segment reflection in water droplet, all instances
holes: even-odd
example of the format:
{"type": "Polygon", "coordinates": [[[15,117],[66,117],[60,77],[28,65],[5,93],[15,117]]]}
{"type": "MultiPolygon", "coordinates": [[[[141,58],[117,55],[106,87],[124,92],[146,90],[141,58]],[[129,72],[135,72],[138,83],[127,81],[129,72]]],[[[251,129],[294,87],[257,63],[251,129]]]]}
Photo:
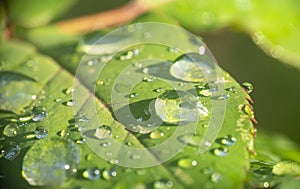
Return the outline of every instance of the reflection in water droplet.
{"type": "Polygon", "coordinates": [[[17,124],[15,123],[11,123],[7,125],[6,125],[3,131],[3,133],[5,136],[12,137],[16,136],[18,134],[18,130],[19,128],[17,124]]]}
{"type": "Polygon", "coordinates": [[[113,168],[109,169],[107,169],[103,171],[102,176],[105,180],[109,180],[112,179],[112,178],[117,176],[117,171],[113,168]]]}
{"type": "Polygon", "coordinates": [[[27,152],[23,160],[22,173],[23,176],[30,185],[35,186],[59,186],[65,183],[68,178],[77,171],[77,165],[80,160],[80,151],[77,145],[73,142],[69,140],[62,140],[58,138],[48,138],[34,144],[27,152]]]}
{"type": "Polygon", "coordinates": [[[229,152],[228,148],[224,147],[220,147],[215,149],[214,148],[213,153],[217,156],[223,157],[221,156],[227,156],[228,154],[228,150],[229,152]]]}
{"type": "Polygon", "coordinates": [[[249,82],[244,82],[243,81],[242,86],[249,95],[253,90],[253,85],[249,82]]]}
{"type": "Polygon", "coordinates": [[[153,184],[153,188],[156,189],[164,189],[173,187],[173,182],[168,180],[169,181],[165,180],[161,180],[159,181],[155,181],[153,184]]]}
{"type": "Polygon", "coordinates": [[[200,56],[199,58],[199,54],[189,53],[187,54],[181,55],[181,56],[177,58],[171,66],[170,69],[170,74],[174,77],[181,80],[185,81],[194,82],[201,82],[206,80],[206,75],[204,75],[210,73],[213,71],[212,62],[207,56],[200,56]]]}
{"type": "Polygon", "coordinates": [[[110,126],[106,125],[103,125],[99,127],[95,130],[95,135],[98,139],[103,140],[108,138],[111,137],[112,134],[110,126]]]}
{"type": "Polygon", "coordinates": [[[163,138],[164,137],[164,133],[160,131],[156,130],[152,132],[151,132],[149,136],[150,136],[151,139],[156,139],[163,138]]]}
{"type": "Polygon", "coordinates": [[[199,49],[199,53],[200,55],[204,55],[205,53],[205,46],[200,46],[199,49]]]}
{"type": "Polygon", "coordinates": [[[183,158],[185,159],[181,159],[177,162],[178,166],[182,167],[183,168],[189,168],[194,167],[198,164],[197,161],[189,158],[183,158]]]}
{"type": "Polygon", "coordinates": [[[46,118],[48,115],[48,114],[45,108],[40,106],[36,106],[38,107],[34,107],[32,110],[32,120],[36,122],[41,121],[43,121],[45,117],[46,118]]]}
{"type": "Polygon", "coordinates": [[[213,172],[210,178],[211,181],[215,183],[216,183],[220,182],[223,178],[223,177],[221,173],[214,172],[214,174],[213,172]]]}
{"type": "Polygon", "coordinates": [[[48,136],[48,132],[46,128],[42,126],[38,126],[35,130],[35,137],[38,139],[43,139],[47,137],[48,136]]]}
{"type": "Polygon", "coordinates": [[[231,146],[234,145],[237,140],[235,137],[231,136],[227,136],[223,138],[220,140],[221,143],[227,146],[231,146]]]}
{"type": "Polygon", "coordinates": [[[199,120],[199,116],[203,116],[204,117],[208,116],[208,110],[201,102],[198,97],[196,97],[188,93],[184,93],[180,91],[176,91],[172,90],[173,91],[166,91],[155,100],[155,108],[157,115],[165,122],[170,123],[187,122],[191,122],[199,120]]]}
{"type": "Polygon", "coordinates": [[[97,168],[96,167],[94,168],[90,168],[86,169],[83,173],[83,177],[90,180],[97,180],[99,179],[101,175],[101,171],[97,168]]]}
{"type": "Polygon", "coordinates": [[[10,141],[6,141],[3,145],[1,151],[1,156],[5,158],[5,159],[12,160],[16,158],[20,153],[21,149],[20,147],[17,143],[10,141]]]}

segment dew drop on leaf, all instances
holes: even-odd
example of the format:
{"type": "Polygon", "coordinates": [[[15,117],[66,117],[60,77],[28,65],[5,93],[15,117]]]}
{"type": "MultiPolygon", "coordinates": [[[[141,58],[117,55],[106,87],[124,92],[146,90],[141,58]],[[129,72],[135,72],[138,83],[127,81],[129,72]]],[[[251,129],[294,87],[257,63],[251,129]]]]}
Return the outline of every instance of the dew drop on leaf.
{"type": "Polygon", "coordinates": [[[47,137],[48,135],[48,131],[45,127],[41,126],[39,126],[35,129],[34,134],[35,132],[35,137],[38,139],[43,139],[47,137]]]}
{"type": "Polygon", "coordinates": [[[94,133],[95,137],[96,137],[101,140],[107,139],[107,138],[111,137],[112,133],[110,126],[106,125],[103,125],[99,127],[95,130],[95,135],[94,133]]]}
{"type": "Polygon", "coordinates": [[[36,106],[38,107],[34,107],[31,112],[32,112],[32,120],[36,122],[41,121],[43,121],[48,115],[48,114],[45,108],[41,106],[36,106]]]}
{"type": "Polygon", "coordinates": [[[253,86],[250,82],[244,82],[243,81],[242,86],[249,95],[253,90],[254,87],[253,86]]]}
{"type": "Polygon", "coordinates": [[[113,168],[109,169],[105,169],[102,174],[102,176],[105,180],[109,180],[112,179],[112,178],[117,176],[117,171],[113,168]]]}
{"type": "Polygon", "coordinates": [[[234,145],[237,140],[235,137],[231,136],[227,136],[223,138],[220,140],[220,143],[226,145],[226,146],[230,146],[234,145]]]}
{"type": "Polygon", "coordinates": [[[5,141],[3,145],[1,151],[1,156],[8,160],[12,160],[16,158],[20,153],[21,149],[19,145],[16,143],[12,141],[5,141]]]}
{"type": "Polygon", "coordinates": [[[77,165],[80,160],[80,151],[76,144],[69,140],[63,140],[59,138],[47,138],[35,144],[29,149],[24,157],[23,161],[22,170],[22,174],[25,179],[30,185],[35,186],[58,186],[63,185],[68,178],[77,170],[77,165]]]}
{"type": "Polygon", "coordinates": [[[172,188],[173,186],[173,182],[168,180],[158,180],[160,181],[155,181],[153,184],[153,188],[156,189],[161,189],[172,188]]]}
{"type": "Polygon", "coordinates": [[[222,157],[223,156],[227,156],[228,154],[228,150],[229,152],[228,148],[224,147],[221,147],[214,149],[213,152],[214,155],[222,157]]]}
{"type": "Polygon", "coordinates": [[[163,138],[164,137],[164,133],[160,131],[156,130],[152,132],[151,132],[149,136],[150,136],[151,139],[156,139],[163,138]]]}
{"type": "Polygon", "coordinates": [[[217,172],[215,172],[211,174],[210,179],[213,183],[217,183],[220,182],[223,178],[222,174],[217,172]]]}
{"type": "Polygon", "coordinates": [[[100,179],[101,175],[101,173],[100,169],[99,169],[95,167],[96,168],[89,168],[85,170],[84,170],[83,174],[82,174],[84,178],[91,180],[96,180],[100,179]]]}
{"type": "Polygon", "coordinates": [[[13,137],[17,135],[18,134],[19,126],[15,123],[10,123],[6,125],[3,131],[3,135],[4,135],[8,137],[13,137]]]}
{"type": "Polygon", "coordinates": [[[185,168],[189,168],[194,167],[198,164],[196,160],[188,158],[182,158],[184,159],[180,159],[177,163],[179,167],[185,168]]]}

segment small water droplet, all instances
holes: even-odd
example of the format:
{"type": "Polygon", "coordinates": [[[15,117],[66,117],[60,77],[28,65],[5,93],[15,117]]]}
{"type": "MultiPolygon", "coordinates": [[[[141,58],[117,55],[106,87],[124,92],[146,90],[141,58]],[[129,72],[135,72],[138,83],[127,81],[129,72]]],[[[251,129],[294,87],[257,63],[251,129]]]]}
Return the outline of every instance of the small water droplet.
{"type": "Polygon", "coordinates": [[[63,100],[59,97],[58,96],[55,100],[54,98],[54,102],[61,102],[63,100]]]}
{"type": "Polygon", "coordinates": [[[10,137],[13,137],[17,135],[18,134],[19,126],[15,123],[11,123],[7,125],[6,125],[3,131],[3,135],[10,137]]]}
{"type": "Polygon", "coordinates": [[[230,91],[236,93],[237,91],[235,90],[237,90],[235,86],[230,86],[232,87],[226,88],[226,91],[230,91]]]}
{"type": "Polygon", "coordinates": [[[101,125],[103,126],[98,127],[95,132],[95,135],[98,139],[103,140],[108,138],[111,137],[112,133],[110,126],[106,125],[101,125]]]}
{"type": "Polygon", "coordinates": [[[153,184],[153,188],[156,189],[164,189],[173,187],[173,182],[169,180],[161,180],[159,181],[155,181],[153,184]]]}
{"type": "Polygon", "coordinates": [[[137,93],[133,93],[129,95],[129,98],[135,98],[139,95],[137,93]]]}
{"type": "Polygon", "coordinates": [[[284,48],[282,46],[278,45],[273,45],[270,50],[270,53],[273,58],[280,58],[284,53],[284,48]]]}
{"type": "Polygon", "coordinates": [[[32,114],[32,120],[36,122],[41,121],[43,121],[48,115],[48,114],[45,108],[40,106],[36,106],[38,107],[34,107],[31,112],[32,114]]]}
{"type": "Polygon", "coordinates": [[[46,128],[42,126],[38,126],[35,130],[35,137],[38,139],[43,139],[47,137],[48,136],[48,132],[46,128]]]}
{"type": "Polygon", "coordinates": [[[64,93],[67,95],[75,93],[74,92],[74,88],[72,87],[70,87],[66,89],[65,88],[64,93]]]}
{"type": "Polygon", "coordinates": [[[207,175],[209,175],[213,173],[213,169],[209,167],[210,168],[204,168],[200,171],[204,174],[207,175]]]}
{"type": "Polygon", "coordinates": [[[253,41],[258,45],[260,45],[264,43],[265,39],[265,38],[264,34],[260,31],[257,32],[256,31],[252,37],[253,41]]]}
{"type": "Polygon", "coordinates": [[[188,158],[183,158],[185,159],[181,159],[177,162],[178,166],[182,167],[183,168],[189,168],[194,167],[198,164],[196,160],[188,158]]]}
{"type": "Polygon", "coordinates": [[[131,159],[136,160],[142,159],[140,158],[142,157],[138,154],[132,154],[131,159]]]}
{"type": "Polygon", "coordinates": [[[19,145],[17,143],[10,141],[6,141],[3,145],[1,150],[1,154],[5,159],[12,160],[16,158],[20,153],[21,149],[19,145]]]}
{"type": "Polygon", "coordinates": [[[92,154],[87,154],[85,157],[86,160],[89,161],[93,160],[94,159],[94,155],[92,154]]]}
{"type": "Polygon", "coordinates": [[[103,171],[102,176],[105,180],[109,180],[112,179],[112,178],[117,176],[117,171],[113,168],[109,169],[107,169],[103,171]]]}
{"type": "Polygon", "coordinates": [[[228,154],[228,150],[229,152],[228,148],[224,147],[220,147],[215,149],[214,148],[213,153],[217,156],[223,157],[221,156],[227,156],[228,154]]]}
{"type": "Polygon", "coordinates": [[[179,51],[179,49],[175,47],[170,47],[169,46],[168,51],[174,53],[178,53],[179,51]]]}
{"type": "Polygon", "coordinates": [[[152,132],[151,132],[149,136],[150,136],[151,139],[156,139],[163,138],[164,137],[164,133],[160,131],[156,130],[152,132]]]}
{"type": "Polygon", "coordinates": [[[76,101],[74,100],[70,100],[66,102],[65,105],[69,107],[72,107],[76,105],[76,101]]]}
{"type": "Polygon", "coordinates": [[[32,95],[31,98],[32,100],[36,100],[37,98],[37,96],[36,95],[32,95]]]}
{"type": "Polygon", "coordinates": [[[244,82],[243,81],[242,86],[249,95],[253,90],[254,87],[253,86],[250,82],[244,82]]]}
{"type": "Polygon", "coordinates": [[[248,118],[252,118],[251,119],[255,117],[254,112],[251,106],[252,105],[247,104],[243,106],[243,111],[250,117],[248,118]]]}
{"type": "Polygon", "coordinates": [[[115,165],[113,164],[118,164],[119,162],[120,161],[116,159],[112,159],[108,161],[110,162],[108,163],[115,165]]]}
{"type": "Polygon", "coordinates": [[[205,46],[200,46],[199,49],[199,53],[200,55],[204,55],[205,53],[205,49],[206,51],[205,46]]]}
{"type": "Polygon", "coordinates": [[[136,172],[137,175],[145,175],[146,171],[145,169],[137,169],[136,172]]]}
{"type": "Polygon", "coordinates": [[[93,59],[87,60],[86,62],[88,66],[92,66],[98,63],[99,61],[99,59],[95,58],[93,59]]]}
{"type": "Polygon", "coordinates": [[[261,182],[259,185],[260,188],[269,188],[270,187],[270,183],[266,181],[265,182],[261,182]]]}
{"type": "Polygon", "coordinates": [[[78,115],[80,116],[76,116],[75,119],[77,122],[85,122],[89,121],[89,118],[84,115],[78,115]]]}
{"type": "Polygon", "coordinates": [[[237,140],[235,137],[231,136],[227,136],[223,138],[220,140],[220,143],[226,145],[226,146],[230,146],[234,145],[237,140]]]}
{"type": "Polygon", "coordinates": [[[159,87],[159,88],[152,90],[155,92],[159,93],[163,91],[163,88],[159,87]]]}
{"type": "Polygon", "coordinates": [[[101,173],[100,169],[99,169],[95,167],[93,168],[89,168],[85,170],[84,169],[83,176],[85,178],[91,180],[96,180],[100,179],[101,175],[101,173]]]}
{"type": "Polygon", "coordinates": [[[177,139],[185,144],[188,144],[192,146],[199,146],[200,143],[202,139],[200,136],[182,135],[183,136],[181,136],[177,139]]]}
{"type": "Polygon", "coordinates": [[[104,147],[108,147],[111,146],[112,143],[110,142],[106,142],[99,144],[104,147]]]}
{"type": "Polygon", "coordinates": [[[151,76],[149,77],[144,77],[142,80],[142,81],[147,82],[153,82],[157,79],[156,78],[151,76]]]}
{"type": "Polygon", "coordinates": [[[216,183],[220,182],[223,178],[222,174],[217,172],[216,172],[212,173],[212,175],[210,176],[210,180],[214,183],[216,183]]]}
{"type": "Polygon", "coordinates": [[[230,98],[230,97],[229,93],[226,93],[221,95],[215,96],[213,96],[212,99],[219,100],[226,100],[230,98]]]}

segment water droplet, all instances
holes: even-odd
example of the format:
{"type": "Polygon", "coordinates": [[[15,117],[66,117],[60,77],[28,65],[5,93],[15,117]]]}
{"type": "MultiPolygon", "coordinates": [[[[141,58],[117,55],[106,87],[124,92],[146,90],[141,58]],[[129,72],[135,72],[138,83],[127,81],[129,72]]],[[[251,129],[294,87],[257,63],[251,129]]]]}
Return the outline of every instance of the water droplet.
{"type": "Polygon", "coordinates": [[[264,43],[265,39],[265,38],[264,34],[260,31],[259,32],[255,32],[253,36],[252,37],[254,42],[258,45],[260,45],[264,43]]]}
{"type": "Polygon", "coordinates": [[[159,88],[152,90],[155,92],[159,93],[163,91],[163,88],[159,87],[159,88]]]}
{"type": "Polygon", "coordinates": [[[228,150],[229,152],[228,148],[224,147],[220,147],[215,149],[214,148],[213,153],[217,156],[223,157],[221,156],[227,156],[228,154],[228,150]]]}
{"type": "Polygon", "coordinates": [[[220,140],[220,143],[226,145],[226,146],[230,146],[234,145],[237,140],[235,137],[231,136],[227,136],[223,138],[220,140]]]}
{"type": "Polygon", "coordinates": [[[229,93],[226,93],[224,94],[212,97],[212,99],[219,100],[226,100],[230,98],[230,97],[229,93]]]}
{"type": "Polygon", "coordinates": [[[169,52],[176,53],[180,52],[179,51],[179,49],[175,47],[170,47],[168,48],[169,52]]]}
{"type": "Polygon", "coordinates": [[[213,69],[211,65],[212,61],[207,58],[209,57],[203,56],[199,57],[199,54],[192,53],[188,53],[183,55],[176,59],[174,63],[171,65],[170,70],[170,74],[174,77],[181,80],[185,81],[194,82],[201,82],[206,80],[205,73],[210,73],[213,69]]]}
{"type": "Polygon", "coordinates": [[[164,133],[160,131],[156,130],[152,132],[151,132],[149,136],[150,136],[151,139],[156,139],[163,138],[164,137],[164,133]]]}
{"type": "Polygon", "coordinates": [[[164,189],[173,187],[173,182],[168,180],[161,180],[159,181],[155,181],[153,184],[153,188],[156,189],[164,189]]]}
{"type": "Polygon", "coordinates": [[[7,125],[6,125],[3,131],[3,133],[5,136],[12,137],[16,136],[18,134],[18,130],[19,128],[17,124],[15,123],[11,123],[7,125]]]}
{"type": "Polygon", "coordinates": [[[108,161],[110,162],[108,163],[115,165],[113,164],[118,164],[119,162],[120,161],[116,159],[112,159],[108,161]]]}
{"type": "Polygon", "coordinates": [[[251,106],[252,105],[247,104],[243,106],[243,111],[250,117],[248,118],[252,118],[251,119],[255,117],[254,112],[251,106]]]}
{"type": "Polygon", "coordinates": [[[185,93],[181,91],[170,90],[165,92],[158,97],[155,101],[155,109],[158,116],[165,122],[169,123],[188,122],[198,121],[200,115],[204,117],[209,115],[208,114],[208,110],[201,102],[198,97],[196,97],[188,93],[185,93]]]}
{"type": "Polygon", "coordinates": [[[95,132],[95,135],[98,139],[103,140],[108,138],[111,137],[112,133],[110,126],[106,125],[101,125],[103,126],[98,127],[95,132]]]}
{"type": "Polygon", "coordinates": [[[135,98],[139,95],[137,93],[133,93],[129,95],[129,98],[135,98]]]}
{"type": "Polygon", "coordinates": [[[16,158],[20,153],[21,149],[19,145],[17,143],[10,141],[6,141],[3,145],[1,150],[1,154],[5,159],[12,160],[16,158]]]}
{"type": "Polygon", "coordinates": [[[253,90],[253,85],[249,82],[244,82],[243,81],[242,86],[249,95],[253,90]]]}
{"type": "Polygon", "coordinates": [[[137,56],[139,53],[139,49],[133,49],[135,50],[131,50],[121,54],[118,58],[120,59],[118,60],[128,60],[133,58],[133,56],[137,56]]]}
{"type": "Polygon", "coordinates": [[[61,102],[62,100],[62,99],[58,97],[59,98],[54,99],[54,102],[61,102]]]}
{"type": "Polygon", "coordinates": [[[66,89],[65,88],[64,93],[67,95],[75,93],[74,92],[74,88],[72,87],[70,87],[66,89]]]}
{"type": "Polygon", "coordinates": [[[32,120],[36,122],[41,121],[43,121],[48,115],[48,114],[45,108],[40,106],[36,106],[38,107],[34,107],[31,112],[32,112],[32,120]]]}
{"type": "Polygon", "coordinates": [[[157,79],[154,77],[144,77],[142,80],[142,81],[147,82],[153,82],[157,79]]]}
{"type": "Polygon", "coordinates": [[[194,167],[198,164],[197,161],[189,158],[183,158],[185,159],[181,159],[177,162],[178,166],[182,167],[183,168],[189,168],[194,167]]]}
{"type": "Polygon", "coordinates": [[[105,180],[109,180],[112,179],[112,178],[117,176],[117,171],[113,168],[111,169],[107,169],[103,171],[102,175],[105,180]]]}
{"type": "Polygon", "coordinates": [[[210,176],[210,180],[215,183],[216,183],[220,182],[223,178],[222,174],[217,172],[216,172],[212,173],[212,175],[210,176]]]}
{"type": "Polygon", "coordinates": [[[270,53],[273,58],[280,58],[282,56],[284,52],[284,48],[282,46],[278,45],[273,45],[270,50],[270,53]]]}
{"type": "Polygon", "coordinates": [[[94,159],[94,155],[92,154],[87,154],[85,157],[86,160],[89,161],[93,160],[94,159]]]}
{"type": "Polygon", "coordinates": [[[59,138],[48,138],[34,144],[28,151],[23,159],[22,174],[28,183],[33,186],[59,186],[65,183],[68,178],[77,171],[77,165],[80,160],[80,151],[76,144],[69,140],[63,140],[59,138]]]}
{"type": "Polygon", "coordinates": [[[36,95],[32,95],[31,98],[32,100],[36,100],[37,98],[37,96],[36,95]]]}
{"type": "Polygon", "coordinates": [[[136,172],[137,175],[145,175],[146,171],[145,169],[137,169],[136,172]]]}
{"type": "Polygon", "coordinates": [[[206,51],[205,46],[200,46],[199,49],[199,53],[200,55],[204,55],[205,53],[205,49],[206,51]]]}
{"type": "Polygon", "coordinates": [[[99,144],[104,147],[107,147],[111,146],[111,142],[106,142],[99,144]]]}
{"type": "Polygon", "coordinates": [[[83,173],[83,177],[90,180],[97,180],[101,177],[101,173],[100,169],[99,169],[95,167],[96,168],[90,168],[86,169],[83,173]]]}
{"type": "Polygon", "coordinates": [[[72,107],[76,105],[76,101],[74,100],[70,100],[66,102],[65,105],[71,107],[72,107]]]}
{"type": "Polygon", "coordinates": [[[89,121],[89,117],[88,119],[85,115],[78,115],[80,116],[76,116],[75,119],[77,122],[85,122],[89,121]]]}
{"type": "Polygon", "coordinates": [[[47,137],[48,136],[48,132],[46,128],[42,126],[38,126],[35,130],[35,137],[38,139],[43,139],[47,137]]]}
{"type": "Polygon", "coordinates": [[[192,146],[199,146],[200,143],[202,139],[200,136],[184,135],[181,136],[177,139],[185,144],[188,144],[192,146]]]}
{"type": "Polygon", "coordinates": [[[96,58],[88,60],[86,62],[88,66],[92,66],[98,63],[100,61],[96,58]]]}
{"type": "Polygon", "coordinates": [[[270,183],[266,181],[265,182],[261,182],[259,185],[260,188],[269,188],[270,187],[270,183]]]}
{"type": "Polygon", "coordinates": [[[138,154],[134,154],[130,157],[132,158],[130,159],[137,160],[141,159],[141,156],[138,154]]]}
{"type": "Polygon", "coordinates": [[[209,167],[210,168],[204,168],[200,171],[204,174],[207,175],[209,175],[213,173],[213,169],[209,167]]]}
{"type": "Polygon", "coordinates": [[[230,86],[232,87],[226,88],[226,91],[231,91],[235,93],[238,92],[235,90],[237,90],[235,86],[230,86]]]}

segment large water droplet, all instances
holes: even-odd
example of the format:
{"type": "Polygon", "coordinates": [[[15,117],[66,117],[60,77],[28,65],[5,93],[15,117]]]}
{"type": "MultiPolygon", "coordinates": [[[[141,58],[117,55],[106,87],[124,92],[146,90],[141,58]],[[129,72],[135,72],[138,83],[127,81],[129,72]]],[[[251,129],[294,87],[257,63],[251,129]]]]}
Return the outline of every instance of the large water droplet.
{"type": "Polygon", "coordinates": [[[212,60],[210,59],[206,56],[201,56],[200,57],[198,53],[189,53],[183,55],[176,59],[174,63],[171,65],[170,70],[170,74],[174,77],[181,80],[192,82],[202,82],[206,80],[206,76],[205,74],[211,73],[213,70],[212,64],[212,60]]]}
{"type": "Polygon", "coordinates": [[[46,128],[42,126],[38,126],[35,130],[35,137],[38,139],[43,139],[47,137],[48,136],[48,132],[46,128]]]}
{"type": "Polygon", "coordinates": [[[11,123],[7,125],[6,125],[3,131],[3,133],[5,136],[12,137],[16,136],[18,134],[19,126],[15,123],[11,123]]]}
{"type": "Polygon", "coordinates": [[[228,154],[228,150],[229,152],[228,148],[224,147],[220,147],[215,149],[214,148],[213,153],[217,156],[223,157],[221,156],[227,156],[228,154]]]}
{"type": "Polygon", "coordinates": [[[253,86],[250,82],[244,82],[243,81],[242,86],[248,94],[252,92],[254,87],[253,86]]]}
{"type": "Polygon", "coordinates": [[[108,138],[111,137],[112,134],[110,126],[106,125],[101,125],[103,126],[98,127],[95,132],[95,135],[98,139],[103,140],[108,138]]]}
{"type": "Polygon", "coordinates": [[[198,164],[196,160],[188,158],[183,158],[185,159],[181,159],[177,162],[178,166],[182,167],[183,168],[190,168],[196,166],[198,164]]]}
{"type": "Polygon", "coordinates": [[[188,93],[185,93],[181,91],[170,90],[165,92],[156,99],[155,104],[155,108],[157,115],[165,122],[170,123],[187,122],[191,122],[199,120],[199,116],[208,116],[208,110],[201,102],[198,97],[196,97],[188,93]]]}
{"type": "Polygon", "coordinates": [[[43,121],[48,115],[48,114],[45,108],[40,106],[36,106],[38,107],[34,107],[32,110],[32,120],[36,122],[41,121],[43,121]]]}
{"type": "Polygon", "coordinates": [[[22,174],[28,183],[33,186],[59,186],[65,183],[66,180],[76,171],[77,165],[80,160],[80,151],[76,144],[69,140],[62,140],[58,138],[49,138],[34,144],[28,151],[23,159],[22,174]]]}
{"type": "Polygon", "coordinates": [[[98,180],[101,176],[101,171],[97,168],[90,168],[86,169],[83,173],[83,177],[90,180],[98,180]]]}
{"type": "Polygon", "coordinates": [[[21,149],[20,147],[17,143],[10,141],[6,141],[3,145],[1,151],[1,156],[5,158],[5,159],[12,160],[16,158],[20,153],[21,149]]]}

